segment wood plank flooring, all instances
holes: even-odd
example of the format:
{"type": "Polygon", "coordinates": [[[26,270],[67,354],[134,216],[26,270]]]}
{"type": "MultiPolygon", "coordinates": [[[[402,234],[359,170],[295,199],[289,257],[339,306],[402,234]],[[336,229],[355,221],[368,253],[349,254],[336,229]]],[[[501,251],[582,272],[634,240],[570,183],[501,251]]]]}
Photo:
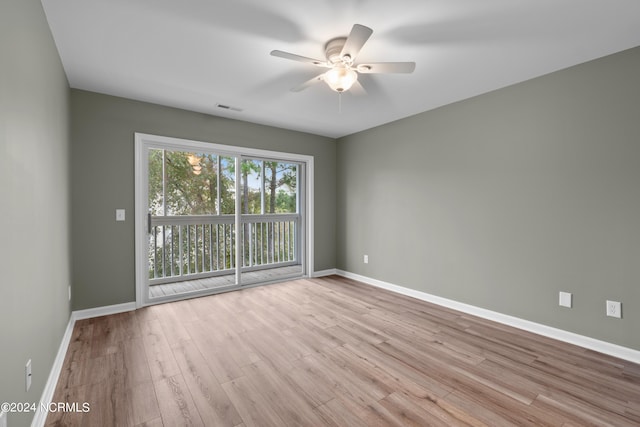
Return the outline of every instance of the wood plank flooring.
{"type": "Polygon", "coordinates": [[[46,425],[85,426],[332,426],[640,426],[640,366],[625,361],[334,276],[318,279],[300,280],[144,308],[138,311],[77,321],[53,402],[90,403],[89,413],[56,412],[49,415],[46,425]]]}

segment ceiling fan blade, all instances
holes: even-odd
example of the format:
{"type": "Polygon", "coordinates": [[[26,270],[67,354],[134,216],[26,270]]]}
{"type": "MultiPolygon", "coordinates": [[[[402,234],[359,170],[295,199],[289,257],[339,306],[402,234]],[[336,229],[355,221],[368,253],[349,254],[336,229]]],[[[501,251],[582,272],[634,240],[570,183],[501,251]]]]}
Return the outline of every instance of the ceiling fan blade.
{"type": "Polygon", "coordinates": [[[356,80],[349,90],[349,92],[353,93],[353,95],[359,96],[363,96],[367,95],[367,91],[364,88],[360,81],[356,80]]]}
{"type": "Polygon", "coordinates": [[[346,54],[350,57],[353,62],[364,45],[371,35],[373,31],[372,29],[365,26],[359,24],[355,24],[346,40],[340,55],[340,57],[344,57],[346,54]]]}
{"type": "Polygon", "coordinates": [[[310,79],[303,83],[299,85],[292,88],[291,89],[292,92],[299,92],[303,90],[316,83],[324,80],[324,73],[310,79]]]}
{"type": "Polygon", "coordinates": [[[360,73],[366,74],[379,73],[411,73],[415,70],[416,62],[381,62],[375,63],[358,64],[355,69],[360,73]]]}
{"type": "Polygon", "coordinates": [[[309,63],[318,66],[328,68],[327,62],[316,59],[306,57],[278,50],[274,50],[269,53],[273,56],[305,63],[309,63]]]}

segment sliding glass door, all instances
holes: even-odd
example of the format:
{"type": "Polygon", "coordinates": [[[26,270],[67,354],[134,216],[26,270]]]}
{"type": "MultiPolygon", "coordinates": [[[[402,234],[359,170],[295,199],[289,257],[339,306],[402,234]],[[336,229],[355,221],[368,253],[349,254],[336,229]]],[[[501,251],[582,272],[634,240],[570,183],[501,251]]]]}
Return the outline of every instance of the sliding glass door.
{"type": "Polygon", "coordinates": [[[242,253],[241,284],[247,284],[302,275],[301,252],[301,199],[300,188],[302,165],[294,162],[260,158],[242,158],[240,182],[241,189],[240,218],[242,230],[242,253]]]}
{"type": "Polygon", "coordinates": [[[309,200],[308,172],[312,167],[312,157],[245,149],[220,145],[138,134],[136,138],[136,253],[138,306],[227,290],[303,276],[311,272],[307,249],[310,240],[308,210],[309,200]]]}

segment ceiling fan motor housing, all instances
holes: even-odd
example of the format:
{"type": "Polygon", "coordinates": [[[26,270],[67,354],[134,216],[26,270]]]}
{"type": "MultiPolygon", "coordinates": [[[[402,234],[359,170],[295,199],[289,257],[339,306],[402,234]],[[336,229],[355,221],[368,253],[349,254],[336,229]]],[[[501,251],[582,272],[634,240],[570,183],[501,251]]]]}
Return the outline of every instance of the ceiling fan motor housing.
{"type": "MultiPolygon", "coordinates": [[[[332,39],[326,43],[325,48],[325,54],[328,61],[332,64],[337,64],[343,62],[345,62],[341,54],[342,51],[347,39],[346,37],[340,37],[332,39]]],[[[351,65],[350,63],[347,65],[351,65]]]]}

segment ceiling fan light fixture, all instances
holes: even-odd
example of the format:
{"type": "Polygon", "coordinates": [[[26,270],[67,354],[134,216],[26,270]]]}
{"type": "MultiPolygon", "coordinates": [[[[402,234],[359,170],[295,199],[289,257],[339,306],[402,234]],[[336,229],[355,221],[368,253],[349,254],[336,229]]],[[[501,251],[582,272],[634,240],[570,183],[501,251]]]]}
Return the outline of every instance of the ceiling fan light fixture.
{"type": "Polygon", "coordinates": [[[353,84],[357,81],[357,73],[353,70],[349,68],[343,67],[335,67],[327,71],[324,75],[324,80],[331,89],[337,92],[344,92],[350,89],[353,84]]]}

